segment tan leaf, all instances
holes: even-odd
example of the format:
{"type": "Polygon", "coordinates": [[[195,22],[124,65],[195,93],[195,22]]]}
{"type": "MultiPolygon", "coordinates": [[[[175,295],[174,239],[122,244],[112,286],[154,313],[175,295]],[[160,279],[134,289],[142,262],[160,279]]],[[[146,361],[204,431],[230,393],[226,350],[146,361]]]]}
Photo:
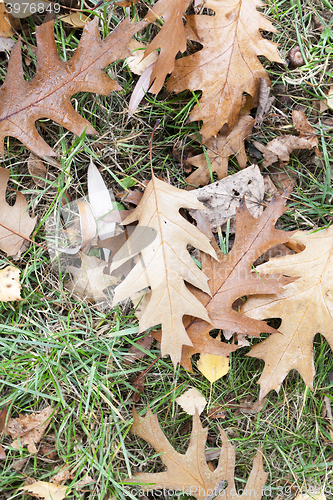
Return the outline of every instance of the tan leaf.
{"type": "Polygon", "coordinates": [[[32,484],[21,487],[20,489],[35,495],[46,500],[63,500],[71,491],[65,486],[59,486],[55,484],[42,481],[37,481],[32,484]]]}
{"type": "Polygon", "coordinates": [[[221,355],[208,354],[202,353],[197,363],[197,366],[200,371],[209,381],[209,382],[213,383],[228,373],[229,369],[229,357],[221,355]]]}
{"type": "Polygon", "coordinates": [[[127,59],[126,63],[131,71],[136,74],[140,75],[158,59],[159,53],[156,51],[153,52],[146,57],[144,57],[144,50],[141,50],[146,48],[146,45],[134,39],[131,39],[128,45],[129,50],[132,52],[132,56],[127,59]]]}
{"type": "Polygon", "coordinates": [[[0,271],[0,301],[8,302],[9,301],[21,300],[20,292],[21,286],[19,280],[20,270],[12,266],[8,266],[0,271]]]}
{"type": "Polygon", "coordinates": [[[9,419],[5,428],[5,434],[6,436],[10,435],[14,440],[12,444],[13,448],[17,449],[21,446],[28,445],[28,451],[33,454],[37,453],[37,449],[35,445],[39,442],[51,421],[51,416],[56,411],[50,406],[38,413],[33,413],[26,415],[21,415],[17,418],[11,418],[9,419]],[[20,437],[20,442],[16,439],[20,437]]]}
{"type": "MultiPolygon", "coordinates": [[[[258,219],[251,216],[243,200],[236,214],[236,233],[234,245],[229,253],[225,255],[218,249],[214,237],[211,242],[216,249],[219,261],[215,261],[207,255],[202,254],[202,269],[209,278],[210,296],[189,285],[190,289],[206,308],[210,318],[210,323],[194,318],[185,317],[184,321],[187,334],[193,343],[193,347],[183,346],[181,364],[186,369],[192,371],[190,357],[197,352],[218,355],[227,355],[238,348],[238,345],[227,344],[211,337],[208,332],[213,328],[259,337],[262,332],[273,333],[277,332],[264,322],[255,320],[234,310],[232,306],[239,297],[252,294],[273,293],[280,291],[281,286],[294,280],[294,278],[286,278],[282,276],[264,275],[260,277],[251,271],[253,263],[261,254],[271,247],[287,241],[293,233],[275,230],[275,222],[286,211],[285,204],[286,198],[280,197],[272,200],[263,213],[258,219]]],[[[203,220],[198,219],[198,226],[205,234],[209,235],[209,225],[203,220]]]]}
{"type": "Polygon", "coordinates": [[[220,436],[222,443],[222,451],[219,458],[218,466],[212,471],[206,462],[205,448],[208,431],[202,427],[198,414],[193,417],[193,425],[189,447],[185,454],[177,453],[163,433],[155,415],[148,409],[146,417],[140,417],[133,409],[134,421],[131,431],[149,443],[157,452],[166,468],[165,472],[155,473],[137,473],[134,480],[149,484],[140,486],[143,490],[170,489],[181,490],[199,500],[204,500],[215,491],[217,496],[219,492],[227,499],[239,500],[246,498],[261,499],[263,490],[268,474],[264,472],[262,462],[262,453],[260,449],[254,459],[251,473],[241,496],[237,495],[234,478],[235,458],[235,446],[231,445],[224,431],[220,428],[220,436]]]}
{"type": "Polygon", "coordinates": [[[33,180],[36,185],[44,189],[48,186],[47,181],[46,183],[48,172],[47,174],[47,169],[45,165],[41,159],[32,153],[28,157],[28,169],[29,173],[32,177],[33,180]]]}
{"type": "Polygon", "coordinates": [[[300,136],[288,135],[283,135],[274,139],[267,144],[266,147],[256,141],[253,142],[256,148],[263,153],[265,160],[262,164],[267,167],[278,161],[287,162],[289,161],[291,152],[295,150],[316,148],[318,145],[318,138],[315,131],[311,125],[310,125],[302,111],[294,110],[292,114],[294,127],[300,132],[300,136]]]}
{"type": "MultiPolygon", "coordinates": [[[[215,253],[210,244],[209,239],[180,215],[179,211],[181,207],[199,209],[203,207],[192,192],[180,190],[158,179],[154,176],[147,186],[143,197],[136,209],[123,223],[128,224],[138,220],[140,225],[132,234],[129,239],[130,247],[136,242],[138,230],[142,236],[142,228],[153,229],[157,232],[156,238],[147,246],[141,249],[139,261],[127,277],[115,290],[114,304],[127,298],[149,287],[151,291],[150,299],[141,317],[139,324],[139,333],[162,322],[162,338],[161,345],[162,357],[169,353],[175,366],[180,361],[182,345],[193,345],[187,335],[182,320],[184,315],[191,315],[209,320],[207,313],[204,307],[192,294],[185,285],[185,281],[208,293],[207,277],[196,266],[187,249],[188,244],[207,253],[214,258],[215,253]]],[[[129,259],[128,244],[118,251],[111,266],[111,272],[129,259]]]]}
{"type": "Polygon", "coordinates": [[[103,291],[112,285],[114,285],[118,282],[118,278],[104,274],[103,270],[107,267],[107,263],[93,256],[89,256],[81,252],[80,251],[81,261],[81,267],[77,268],[69,265],[66,270],[73,275],[73,281],[69,280],[65,282],[65,288],[81,299],[96,302],[103,300],[110,299],[110,297],[103,291]]]}
{"type": "Polygon", "coordinates": [[[130,23],[128,17],[122,22],[102,42],[98,29],[98,16],[92,21],[87,23],[80,40],[77,50],[71,59],[64,61],[59,56],[53,33],[54,21],[47,17],[45,23],[36,28],[37,38],[37,57],[38,63],[36,75],[29,81],[25,80],[23,73],[20,42],[13,48],[8,66],[8,70],[5,81],[1,88],[0,115],[0,154],[4,154],[3,143],[6,136],[16,137],[27,147],[40,156],[48,155],[52,156],[56,154],[38,133],[35,124],[36,120],[46,117],[56,121],[60,125],[74,133],[81,136],[85,129],[87,134],[93,134],[97,133],[90,123],[76,112],[71,104],[70,97],[79,92],[95,92],[106,96],[113,90],[121,90],[120,86],[103,72],[104,68],[114,61],[127,57],[130,53],[126,46],[135,32],[144,26],[146,22],[130,23]]]}
{"type": "Polygon", "coordinates": [[[73,474],[72,474],[70,469],[66,463],[63,468],[54,476],[52,478],[52,483],[58,485],[70,479],[73,479],[73,474]]]}
{"type": "Polygon", "coordinates": [[[196,186],[205,185],[209,182],[211,175],[210,171],[217,173],[218,179],[222,179],[228,175],[228,159],[231,155],[235,155],[239,165],[243,170],[246,166],[247,158],[245,150],[244,141],[247,137],[251,136],[254,120],[250,115],[241,116],[239,120],[231,131],[225,133],[221,132],[215,137],[210,138],[205,144],[206,152],[210,162],[210,169],[204,153],[188,159],[184,163],[198,167],[197,170],[187,177],[186,180],[189,184],[196,186]]]}
{"type": "Polygon", "coordinates": [[[68,15],[58,17],[61,21],[74,27],[80,28],[84,28],[86,24],[89,19],[86,15],[81,12],[74,12],[68,15]]]}
{"type": "Polygon", "coordinates": [[[151,82],[154,82],[149,92],[156,94],[162,89],[167,74],[172,72],[175,66],[175,58],[179,51],[184,53],[187,44],[185,30],[182,18],[185,10],[189,4],[191,0],[158,0],[154,5],[150,7],[149,11],[145,18],[146,21],[152,22],[162,17],[164,21],[163,26],[158,34],[154,38],[148,47],[145,52],[145,58],[147,57],[157,49],[160,49],[160,54],[151,76],[151,82]]]}
{"type": "Polygon", "coordinates": [[[291,240],[305,246],[305,251],[271,260],[257,268],[258,273],[270,272],[298,278],[294,283],[286,285],[278,295],[264,295],[257,297],[250,297],[242,309],[243,313],[252,318],[281,318],[282,322],[279,331],[251,349],[249,355],[264,360],[265,366],[259,382],[261,386],[260,397],[264,397],[272,388],[278,392],[284,379],[292,368],[297,370],[303,378],[307,386],[313,389],[313,379],[315,372],[313,357],[313,338],[318,333],[322,333],[333,350],[333,298],[332,294],[333,264],[333,226],[317,232],[299,232],[294,235],[291,240]]]}
{"type": "Polygon", "coordinates": [[[25,241],[24,237],[29,237],[35,226],[37,218],[30,218],[28,211],[28,205],[23,194],[17,191],[15,204],[11,206],[7,203],[5,198],[6,192],[6,187],[8,182],[10,171],[0,167],[0,249],[7,253],[9,256],[17,254],[25,241]]]}
{"type": "Polygon", "coordinates": [[[9,38],[15,34],[12,27],[14,27],[14,29],[18,29],[18,24],[14,17],[9,13],[6,10],[6,6],[3,0],[1,0],[0,3],[0,37],[3,38],[9,38]]]}
{"type": "Polygon", "coordinates": [[[190,415],[195,415],[196,411],[200,415],[204,409],[207,403],[206,399],[202,395],[196,388],[189,389],[180,396],[176,398],[176,402],[181,406],[184,411],[190,415]]]}
{"type": "Polygon", "coordinates": [[[276,32],[271,23],[261,14],[257,10],[263,3],[259,0],[226,0],[222,2],[214,0],[206,0],[205,7],[214,11],[215,16],[203,15],[196,15],[186,16],[186,30],[187,38],[200,43],[204,47],[193,54],[176,60],[174,70],[167,84],[167,90],[171,91],[180,92],[186,89],[194,90],[202,90],[202,97],[189,116],[191,120],[203,120],[203,126],[200,132],[204,142],[219,132],[226,122],[231,130],[237,122],[242,105],[244,91],[253,97],[257,104],[259,89],[259,78],[264,78],[270,85],[270,81],[263,67],[259,61],[258,56],[263,55],[272,61],[283,62],[277,51],[277,44],[261,37],[260,30],[276,32]]]}
{"type": "MultiPolygon", "coordinates": [[[[239,206],[240,201],[244,198],[248,209],[251,215],[257,218],[262,214],[263,210],[264,186],[263,178],[257,165],[252,165],[244,170],[236,173],[216,182],[192,191],[196,195],[197,199],[205,205],[205,210],[201,210],[199,215],[209,221],[212,231],[216,232],[218,227],[222,226],[229,220],[231,221],[229,231],[235,233],[235,223],[236,211],[239,206]]],[[[193,210],[189,210],[190,215],[197,221],[197,211],[193,210]]]]}

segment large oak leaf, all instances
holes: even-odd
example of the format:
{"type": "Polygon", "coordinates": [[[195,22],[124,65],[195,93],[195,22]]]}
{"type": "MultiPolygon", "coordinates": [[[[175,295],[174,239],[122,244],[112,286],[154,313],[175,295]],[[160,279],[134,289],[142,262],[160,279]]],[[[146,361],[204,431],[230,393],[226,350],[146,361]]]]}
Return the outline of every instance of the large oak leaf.
{"type": "Polygon", "coordinates": [[[231,130],[237,121],[242,104],[243,92],[253,96],[255,103],[258,99],[259,85],[259,78],[264,78],[270,85],[270,81],[257,56],[263,55],[272,61],[283,62],[278,53],[276,44],[262,37],[259,30],[276,32],[270,21],[256,10],[263,4],[260,0],[227,0],[223,1],[215,0],[207,0],[205,6],[214,11],[215,16],[203,15],[186,16],[187,21],[186,30],[187,38],[202,44],[203,48],[191,55],[176,60],[175,68],[167,84],[167,89],[171,91],[180,92],[186,89],[194,90],[202,90],[202,97],[190,114],[190,120],[203,120],[201,134],[204,142],[219,132],[223,125],[227,122],[231,130]]]}
{"type": "Polygon", "coordinates": [[[164,488],[177,490],[194,497],[198,500],[203,500],[210,496],[215,489],[214,497],[219,495],[227,500],[239,500],[249,498],[256,500],[260,500],[268,474],[264,471],[262,461],[262,453],[260,449],[253,460],[253,467],[241,496],[237,494],[234,480],[235,460],[235,446],[231,444],[224,431],[220,428],[220,436],[222,443],[222,448],[217,467],[213,470],[206,464],[205,448],[208,430],[203,428],[197,412],[193,418],[193,426],[189,446],[185,454],[178,453],[172,446],[164,434],[155,415],[148,409],[146,417],[140,417],[134,408],[133,412],[134,420],[131,431],[149,443],[157,452],[166,467],[166,471],[158,473],[139,473],[135,475],[135,479],[149,484],[140,486],[145,490],[160,490],[164,488]]]}
{"type": "Polygon", "coordinates": [[[260,399],[273,389],[279,391],[281,384],[291,369],[295,369],[300,373],[307,385],[312,389],[315,372],[313,357],[313,338],[318,333],[322,333],[333,350],[333,226],[318,232],[297,232],[291,240],[299,246],[305,245],[305,250],[296,254],[272,259],[268,262],[257,267],[259,273],[271,272],[298,278],[295,282],[287,285],[278,295],[250,297],[243,307],[243,312],[252,318],[282,318],[282,323],[279,330],[282,334],[275,334],[252,348],[248,355],[265,360],[265,366],[259,382],[261,386],[260,399]]]}
{"type": "MultiPolygon", "coordinates": [[[[211,296],[189,285],[191,290],[206,308],[210,318],[210,324],[197,318],[185,318],[186,331],[194,346],[183,346],[181,365],[192,371],[190,357],[197,352],[210,354],[225,355],[235,350],[236,346],[224,343],[212,338],[208,333],[214,328],[259,337],[261,332],[276,333],[266,322],[251,318],[234,310],[231,305],[241,296],[267,293],[271,294],[279,292],[282,286],[290,282],[289,278],[267,274],[259,276],[251,271],[253,264],[258,257],[273,246],[287,242],[293,233],[282,231],[275,229],[275,224],[278,218],[286,211],[285,204],[286,198],[282,196],[272,200],[260,217],[254,218],[247,209],[243,200],[236,214],[236,233],[234,245],[229,253],[225,255],[218,248],[213,238],[212,243],[218,256],[219,261],[213,260],[209,255],[202,254],[202,269],[208,277],[211,296]]],[[[197,218],[198,226],[208,235],[207,228],[204,222],[197,218]]]]}
{"type": "Polygon", "coordinates": [[[131,23],[126,19],[102,42],[98,29],[98,17],[87,23],[74,56],[69,61],[63,61],[58,54],[57,48],[53,34],[54,21],[48,20],[42,25],[36,28],[37,40],[37,72],[33,79],[26,81],[23,73],[20,42],[16,44],[12,51],[5,81],[0,90],[0,154],[4,153],[3,143],[6,136],[16,137],[27,147],[40,156],[56,154],[51,147],[43,140],[36,130],[35,123],[38,119],[48,117],[75,134],[80,135],[85,131],[89,134],[98,134],[89,122],[78,114],[71,104],[70,99],[76,92],[93,92],[105,95],[109,94],[112,90],[121,90],[120,86],[103,72],[104,68],[113,62],[131,55],[128,49],[127,44],[135,32],[142,28],[146,23],[131,23]]]}
{"type": "Polygon", "coordinates": [[[207,237],[180,215],[179,211],[181,207],[201,209],[205,207],[192,192],[180,190],[160,180],[154,176],[146,188],[144,195],[139,204],[130,216],[125,219],[124,224],[129,224],[139,220],[139,226],[130,237],[127,244],[115,254],[111,268],[111,272],[119,267],[129,259],[128,247],[135,248],[138,238],[143,239],[142,227],[153,228],[157,235],[153,242],[141,249],[140,258],[136,265],[125,279],[115,290],[114,304],[150,287],[151,293],[140,318],[139,327],[140,332],[158,324],[162,323],[162,338],[161,347],[162,355],[170,354],[174,365],[180,361],[182,345],[193,345],[186,332],[182,320],[184,315],[195,316],[210,321],[205,308],[186,286],[185,281],[202,290],[209,293],[206,275],[196,266],[187,249],[188,244],[211,255],[212,259],[216,257],[207,237]]]}

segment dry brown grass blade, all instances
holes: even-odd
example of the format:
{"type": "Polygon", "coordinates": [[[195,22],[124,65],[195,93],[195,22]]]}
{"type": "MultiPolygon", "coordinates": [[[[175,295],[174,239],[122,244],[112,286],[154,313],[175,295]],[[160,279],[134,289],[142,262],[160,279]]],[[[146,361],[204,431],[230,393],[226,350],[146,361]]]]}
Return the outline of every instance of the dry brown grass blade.
{"type": "Polygon", "coordinates": [[[276,31],[270,22],[256,10],[263,4],[260,0],[226,0],[222,2],[207,0],[204,6],[214,11],[215,16],[201,15],[187,16],[186,33],[188,39],[198,42],[203,45],[202,49],[189,56],[176,60],[175,68],[167,84],[167,89],[171,91],[180,92],[186,89],[194,90],[202,90],[202,96],[198,105],[191,111],[190,120],[203,120],[203,126],[200,132],[204,142],[214,135],[218,133],[226,122],[231,130],[237,122],[242,105],[244,91],[252,96],[257,104],[259,88],[259,78],[264,78],[270,85],[270,81],[257,56],[263,55],[271,61],[283,63],[278,53],[276,44],[261,37],[260,30],[274,32],[276,31]]]}
{"type": "Polygon", "coordinates": [[[164,488],[184,491],[198,500],[204,500],[217,488],[224,493],[226,499],[240,500],[248,496],[260,500],[268,474],[264,471],[262,461],[262,453],[260,449],[253,460],[253,467],[241,497],[236,492],[234,476],[235,462],[235,446],[231,444],[224,431],[220,428],[220,436],[222,443],[222,448],[217,467],[212,471],[206,463],[205,450],[208,431],[202,427],[198,413],[193,416],[193,426],[189,446],[185,454],[177,453],[164,434],[155,415],[148,409],[146,416],[141,418],[133,408],[134,421],[131,431],[149,443],[157,452],[166,468],[166,471],[158,473],[137,473],[134,480],[150,484],[140,486],[144,491],[164,488]]]}
{"type": "Polygon", "coordinates": [[[98,17],[86,24],[78,47],[73,57],[65,62],[59,57],[53,33],[54,21],[47,17],[44,24],[36,28],[38,65],[35,77],[29,81],[25,80],[23,73],[20,42],[13,48],[5,81],[0,90],[0,154],[4,154],[3,143],[6,136],[15,137],[39,156],[47,155],[52,156],[56,154],[41,137],[36,130],[35,123],[38,119],[47,117],[55,121],[75,134],[80,135],[86,130],[89,135],[97,133],[87,120],[80,116],[74,109],[70,101],[71,96],[78,92],[93,92],[105,95],[109,94],[112,90],[121,90],[120,86],[103,72],[104,68],[112,62],[126,57],[131,54],[126,46],[133,34],[144,26],[146,22],[131,23],[126,19],[102,42],[98,29],[98,17]]]}
{"type": "Polygon", "coordinates": [[[274,334],[264,341],[252,348],[249,355],[264,360],[266,365],[259,381],[261,387],[260,398],[264,397],[272,389],[278,391],[284,379],[291,369],[296,369],[303,378],[305,383],[312,389],[315,372],[313,357],[313,341],[316,334],[321,332],[333,350],[333,300],[332,295],[333,281],[333,227],[331,226],[319,232],[299,232],[294,235],[291,241],[305,246],[305,250],[296,254],[273,259],[257,268],[259,273],[277,273],[293,277],[299,277],[295,282],[284,287],[278,295],[268,296],[250,297],[243,307],[242,311],[252,318],[282,318],[282,323],[279,329],[283,335],[274,334]]]}

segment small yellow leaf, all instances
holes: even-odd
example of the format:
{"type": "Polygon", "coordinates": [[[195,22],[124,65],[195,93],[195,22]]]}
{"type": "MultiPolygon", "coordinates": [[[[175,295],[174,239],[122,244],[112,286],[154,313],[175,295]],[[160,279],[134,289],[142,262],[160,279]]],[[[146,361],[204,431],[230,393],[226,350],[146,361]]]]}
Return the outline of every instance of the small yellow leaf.
{"type": "MultiPolygon", "coordinates": [[[[59,486],[55,484],[42,481],[38,481],[30,485],[23,486],[21,489],[30,493],[37,495],[46,500],[62,500],[66,497],[67,486],[59,486]]],[[[69,494],[71,490],[69,490],[68,493],[69,494]]]]}
{"type": "Polygon", "coordinates": [[[88,19],[88,17],[82,13],[78,12],[76,12],[71,14],[63,16],[60,17],[61,21],[66,23],[77,28],[84,28],[85,25],[88,19]]]}
{"type": "Polygon", "coordinates": [[[19,280],[20,270],[12,266],[8,266],[0,271],[0,301],[9,302],[7,301],[21,300],[20,291],[21,288],[19,280]]]}
{"type": "Polygon", "coordinates": [[[197,366],[201,373],[212,383],[214,382],[226,374],[229,370],[229,356],[222,356],[207,354],[201,354],[199,359],[197,363],[197,366]]]}

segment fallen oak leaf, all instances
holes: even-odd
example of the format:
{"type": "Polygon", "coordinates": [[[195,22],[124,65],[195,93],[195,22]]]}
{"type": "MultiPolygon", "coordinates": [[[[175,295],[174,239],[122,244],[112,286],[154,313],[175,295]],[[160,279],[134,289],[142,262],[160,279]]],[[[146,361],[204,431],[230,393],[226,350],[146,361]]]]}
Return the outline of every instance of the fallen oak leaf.
{"type": "MultiPolygon", "coordinates": [[[[268,326],[266,322],[255,320],[234,310],[232,306],[237,299],[246,295],[268,293],[272,294],[280,291],[282,286],[295,280],[283,276],[265,275],[259,276],[251,272],[253,262],[268,249],[274,246],[288,241],[293,233],[274,229],[276,221],[287,209],[285,207],[286,197],[283,196],[272,200],[259,218],[254,218],[249,212],[243,199],[237,211],[235,242],[230,252],[226,255],[221,252],[217,246],[214,237],[211,241],[218,256],[218,261],[211,259],[208,255],[202,254],[202,269],[208,277],[211,295],[206,294],[191,285],[187,285],[205,307],[209,315],[210,323],[194,318],[185,317],[186,332],[193,343],[193,347],[185,345],[182,350],[181,365],[188,370],[192,372],[191,356],[197,352],[218,355],[227,355],[238,348],[234,345],[224,343],[212,338],[208,333],[214,328],[259,337],[262,332],[276,333],[276,330],[268,326]]],[[[210,231],[208,223],[202,218],[197,218],[198,226],[207,236],[210,231]]]]}
{"type": "MultiPolygon", "coordinates": [[[[214,258],[215,253],[210,244],[209,239],[180,215],[179,211],[181,207],[200,209],[204,207],[191,192],[178,189],[160,180],[154,176],[146,188],[144,195],[138,206],[124,222],[125,225],[139,220],[139,228],[133,231],[128,243],[132,247],[137,239],[137,232],[142,227],[156,230],[156,238],[148,245],[140,249],[140,260],[125,279],[115,290],[114,304],[150,287],[150,297],[139,321],[139,333],[162,322],[162,333],[161,348],[162,356],[169,354],[175,366],[180,361],[182,345],[193,345],[187,335],[182,321],[183,315],[190,314],[209,320],[206,310],[185,286],[185,281],[209,293],[206,276],[197,267],[193,261],[187,249],[189,244],[208,253],[214,258]]],[[[129,259],[127,244],[116,253],[110,269],[111,273],[129,259]]]]}
{"type": "Polygon", "coordinates": [[[145,51],[144,60],[157,49],[160,49],[160,53],[150,78],[150,82],[153,83],[149,91],[156,94],[162,89],[166,76],[173,71],[175,64],[175,58],[179,51],[184,52],[187,46],[185,30],[183,22],[183,14],[191,0],[159,0],[150,8],[144,19],[150,23],[162,17],[164,19],[164,23],[159,33],[154,38],[145,51]]]}
{"type": "Polygon", "coordinates": [[[59,486],[56,484],[42,481],[38,481],[28,485],[26,485],[20,488],[20,489],[32,494],[38,498],[43,498],[46,500],[63,500],[71,491],[65,486],[59,486]]]}
{"type": "Polygon", "coordinates": [[[239,165],[243,169],[246,167],[247,159],[244,142],[246,138],[251,136],[254,120],[250,115],[242,115],[231,131],[224,132],[222,131],[215,137],[208,139],[205,144],[206,149],[206,154],[202,154],[187,159],[184,163],[192,165],[198,168],[193,173],[186,178],[187,183],[196,186],[204,185],[208,184],[212,173],[217,173],[218,179],[222,179],[228,175],[228,160],[231,155],[235,155],[239,165]],[[206,155],[207,154],[210,164],[210,168],[207,161],[206,155]]]}
{"type": "Polygon", "coordinates": [[[87,120],[80,116],[74,109],[70,101],[70,97],[77,92],[95,92],[106,95],[113,90],[121,90],[120,86],[103,72],[104,68],[112,62],[127,57],[130,53],[126,46],[133,34],[144,26],[146,22],[130,23],[128,17],[117,26],[117,28],[102,42],[98,30],[98,17],[86,24],[77,49],[73,57],[67,61],[62,61],[58,53],[53,33],[54,22],[48,15],[44,24],[36,28],[37,40],[37,53],[38,65],[36,75],[29,81],[24,80],[20,47],[20,40],[13,49],[8,65],[8,71],[4,83],[0,89],[0,152],[3,157],[4,151],[3,143],[6,136],[15,137],[39,156],[47,155],[52,156],[56,154],[48,144],[39,135],[35,127],[35,123],[38,119],[47,117],[52,119],[75,134],[80,135],[84,132],[95,135],[97,133],[87,120]]]}
{"type": "Polygon", "coordinates": [[[133,408],[134,422],[130,431],[142,438],[156,450],[166,468],[165,472],[155,473],[139,473],[135,475],[135,480],[147,484],[139,484],[144,491],[150,490],[171,489],[184,491],[198,500],[204,500],[215,491],[215,497],[222,489],[227,499],[241,500],[249,495],[256,500],[260,500],[268,474],[264,472],[262,462],[262,454],[260,448],[253,461],[253,467],[241,496],[237,495],[234,478],[235,458],[235,446],[231,445],[224,431],[220,428],[220,435],[222,443],[222,451],[219,458],[218,466],[212,471],[206,463],[205,448],[208,431],[202,427],[197,411],[193,418],[193,425],[189,447],[185,454],[178,453],[172,446],[163,433],[155,415],[148,409],[145,417],[141,418],[133,408]]]}
{"type": "Polygon", "coordinates": [[[308,388],[313,389],[313,379],[315,372],[313,357],[313,340],[316,333],[321,333],[326,339],[333,351],[333,325],[332,321],[333,313],[332,285],[333,241],[333,225],[328,228],[317,232],[297,232],[290,240],[306,247],[302,252],[271,260],[257,268],[260,278],[260,273],[272,272],[298,278],[295,282],[287,285],[276,295],[262,295],[258,297],[250,297],[243,307],[241,311],[251,318],[282,318],[282,323],[279,330],[283,335],[275,334],[253,347],[248,355],[252,357],[260,358],[266,363],[259,381],[261,387],[260,398],[262,398],[272,390],[278,392],[283,381],[291,369],[298,370],[308,388]]]}
{"type": "Polygon", "coordinates": [[[276,44],[261,37],[260,30],[275,32],[275,27],[256,9],[263,4],[260,0],[228,0],[221,2],[214,0],[206,0],[205,7],[214,11],[215,16],[203,15],[196,15],[186,16],[186,32],[187,38],[200,43],[204,47],[193,54],[176,60],[174,70],[167,84],[167,90],[177,92],[188,89],[192,91],[202,90],[202,96],[190,115],[190,120],[203,120],[203,125],[200,132],[204,143],[210,138],[221,130],[226,122],[230,129],[237,123],[242,104],[243,96],[245,92],[254,98],[254,102],[258,101],[259,83],[259,78],[264,78],[270,85],[270,81],[257,56],[263,55],[272,61],[283,63],[278,53],[276,44]]]}
{"type": "Polygon", "coordinates": [[[17,418],[10,418],[4,430],[6,436],[11,436],[14,440],[12,444],[12,448],[19,449],[20,446],[18,439],[20,437],[20,444],[23,445],[28,445],[28,451],[33,454],[37,453],[36,445],[40,440],[45,432],[51,421],[51,416],[54,415],[55,411],[51,406],[45,407],[45,409],[38,413],[33,413],[25,415],[21,415],[17,418]]]}
{"type": "Polygon", "coordinates": [[[28,213],[28,205],[23,194],[16,190],[16,202],[12,207],[7,203],[5,198],[6,192],[6,188],[10,174],[9,170],[0,167],[0,249],[5,252],[10,256],[17,254],[22,246],[25,240],[29,240],[29,237],[33,230],[37,221],[37,217],[31,218],[28,213]]]}

